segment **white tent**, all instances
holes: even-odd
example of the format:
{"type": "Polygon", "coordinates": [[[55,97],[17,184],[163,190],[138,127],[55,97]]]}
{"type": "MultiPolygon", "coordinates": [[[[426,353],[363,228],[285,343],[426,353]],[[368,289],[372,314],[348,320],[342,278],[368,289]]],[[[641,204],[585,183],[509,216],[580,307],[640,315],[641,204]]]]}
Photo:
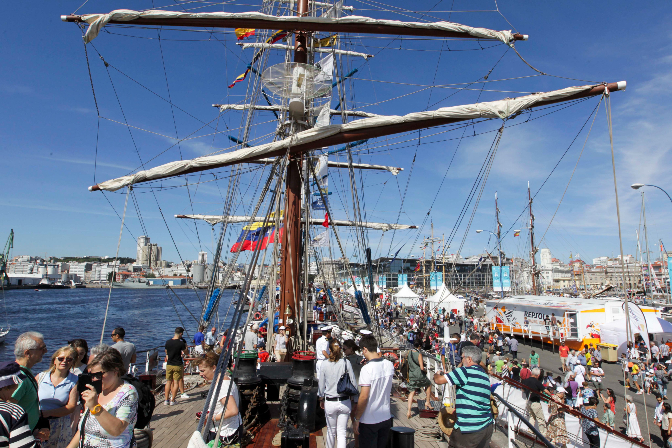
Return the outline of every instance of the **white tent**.
{"type": "Polygon", "coordinates": [[[450,292],[443,282],[435,294],[424,299],[429,303],[430,309],[439,308],[444,308],[447,310],[453,310],[459,315],[464,315],[465,309],[465,304],[466,300],[455,295],[450,292]]]}
{"type": "MultiPolygon", "coordinates": [[[[357,285],[357,290],[361,291],[365,294],[369,293],[370,290],[368,286],[357,285]]],[[[354,297],[355,293],[355,287],[352,285],[350,285],[346,292],[354,297]]],[[[382,289],[377,285],[374,284],[374,294],[378,294],[382,293],[382,289]]]]}
{"type": "Polygon", "coordinates": [[[393,294],[393,298],[399,303],[405,306],[413,306],[416,301],[419,297],[419,296],[411,290],[408,286],[404,284],[397,293],[393,294]]]}
{"type": "MultiPolygon", "coordinates": [[[[627,338],[627,334],[625,330],[626,326],[626,319],[621,319],[600,326],[600,335],[601,343],[614,344],[618,346],[617,353],[619,355],[626,352],[627,338]]],[[[656,317],[654,313],[642,313],[644,314],[649,334],[672,334],[672,323],[660,318],[656,317]]],[[[631,330],[633,335],[641,332],[631,323],[631,330]]]]}

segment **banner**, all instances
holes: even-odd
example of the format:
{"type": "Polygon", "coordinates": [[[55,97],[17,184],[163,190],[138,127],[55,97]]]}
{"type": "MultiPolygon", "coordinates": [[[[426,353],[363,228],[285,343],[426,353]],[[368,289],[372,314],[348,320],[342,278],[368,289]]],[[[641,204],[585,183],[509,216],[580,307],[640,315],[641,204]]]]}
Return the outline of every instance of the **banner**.
{"type": "Polygon", "coordinates": [[[443,282],[443,274],[440,272],[431,272],[430,275],[430,289],[435,290],[439,289],[439,288],[443,282]]]}
{"type": "Polygon", "coordinates": [[[325,204],[322,200],[322,194],[326,198],[328,194],[328,155],[320,155],[315,168],[315,173],[318,178],[314,184],[318,189],[317,193],[313,193],[313,198],[311,207],[315,210],[326,210],[325,204]]]}
{"type": "Polygon", "coordinates": [[[380,275],[378,278],[378,283],[377,281],[378,286],[382,288],[386,288],[386,276],[384,275],[380,275]]]}
{"type": "Polygon", "coordinates": [[[408,284],[408,275],[406,274],[398,274],[398,286],[400,287],[408,284]]]}
{"type": "Polygon", "coordinates": [[[508,266],[492,266],[493,286],[493,291],[502,291],[502,286],[504,291],[510,291],[511,287],[510,274],[508,266]],[[500,270],[501,272],[501,278],[500,280],[500,270]]]}
{"type": "MultiPolygon", "coordinates": [[[[632,302],[628,302],[628,309],[630,321],[630,326],[633,332],[634,333],[639,333],[647,344],[650,342],[649,336],[648,329],[644,315],[640,307],[632,302]]],[[[627,335],[628,342],[635,342],[629,339],[631,336],[634,337],[634,334],[632,335],[627,335]]],[[[622,305],[623,310],[625,311],[625,301],[622,305]]]]}
{"type": "Polygon", "coordinates": [[[314,247],[328,247],[329,245],[329,239],[328,230],[317,235],[313,240],[311,244],[314,247]]]}

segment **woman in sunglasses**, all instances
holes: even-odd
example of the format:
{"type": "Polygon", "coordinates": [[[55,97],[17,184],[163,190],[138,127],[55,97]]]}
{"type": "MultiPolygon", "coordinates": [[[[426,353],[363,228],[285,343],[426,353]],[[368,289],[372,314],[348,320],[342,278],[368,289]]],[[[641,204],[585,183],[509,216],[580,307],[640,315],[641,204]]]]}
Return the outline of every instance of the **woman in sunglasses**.
{"type": "Polygon", "coordinates": [[[48,441],[41,446],[51,448],[65,448],[72,438],[71,415],[74,411],[78,400],[76,385],[79,377],[69,371],[78,355],[76,350],[70,346],[64,346],[57,350],[52,357],[50,366],[48,370],[39,374],[37,378],[39,403],[41,415],[49,420],[50,426],[50,435],[48,441]]]}
{"type": "Polygon", "coordinates": [[[98,355],[89,363],[88,368],[93,384],[87,384],[85,391],[81,393],[85,411],[80,420],[78,430],[69,443],[68,448],[97,448],[102,447],[125,448],[131,447],[133,431],[137,419],[138,399],[138,394],[135,388],[120,377],[125,373],[123,360],[118,350],[112,348],[98,355]]]}

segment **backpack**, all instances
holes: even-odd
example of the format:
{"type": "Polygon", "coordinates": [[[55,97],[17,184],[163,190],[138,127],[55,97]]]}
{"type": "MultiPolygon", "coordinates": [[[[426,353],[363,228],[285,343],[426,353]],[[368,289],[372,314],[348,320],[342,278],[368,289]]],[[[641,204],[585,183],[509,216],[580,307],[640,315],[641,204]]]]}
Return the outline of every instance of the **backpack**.
{"type": "Polygon", "coordinates": [[[155,397],[151,388],[139,379],[129,375],[124,375],[121,379],[132,385],[137,390],[138,398],[137,421],[135,427],[137,429],[144,429],[149,423],[153,414],[156,404],[155,397]]]}

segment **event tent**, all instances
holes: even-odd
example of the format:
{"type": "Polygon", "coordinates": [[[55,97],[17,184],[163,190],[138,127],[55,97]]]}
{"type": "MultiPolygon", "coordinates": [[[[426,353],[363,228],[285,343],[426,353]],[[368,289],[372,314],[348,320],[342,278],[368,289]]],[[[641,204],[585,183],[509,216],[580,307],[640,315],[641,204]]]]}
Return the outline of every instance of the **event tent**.
{"type": "Polygon", "coordinates": [[[447,310],[452,310],[459,315],[464,315],[465,309],[465,299],[456,296],[450,292],[443,282],[435,294],[424,299],[429,303],[430,309],[439,308],[444,308],[447,310]]]}
{"type": "MultiPolygon", "coordinates": [[[[368,293],[369,291],[369,286],[357,285],[357,290],[361,291],[364,293],[368,293]]],[[[350,285],[346,292],[354,297],[355,293],[355,287],[352,285],[350,285]]],[[[374,294],[378,294],[382,293],[382,289],[379,286],[374,284],[374,294]]]]}
{"type": "Polygon", "coordinates": [[[419,297],[419,296],[411,290],[408,286],[404,284],[397,293],[393,294],[393,298],[399,303],[405,306],[413,306],[419,297]]]}
{"type": "MultiPolygon", "coordinates": [[[[618,346],[617,352],[619,357],[621,353],[626,353],[627,335],[625,330],[626,326],[626,319],[620,319],[600,326],[600,333],[601,343],[610,344],[614,344],[618,346]]],[[[672,323],[657,317],[652,313],[642,313],[645,317],[648,332],[652,335],[661,334],[672,334],[672,323]]],[[[631,328],[632,334],[641,333],[631,322],[631,328]]]]}

